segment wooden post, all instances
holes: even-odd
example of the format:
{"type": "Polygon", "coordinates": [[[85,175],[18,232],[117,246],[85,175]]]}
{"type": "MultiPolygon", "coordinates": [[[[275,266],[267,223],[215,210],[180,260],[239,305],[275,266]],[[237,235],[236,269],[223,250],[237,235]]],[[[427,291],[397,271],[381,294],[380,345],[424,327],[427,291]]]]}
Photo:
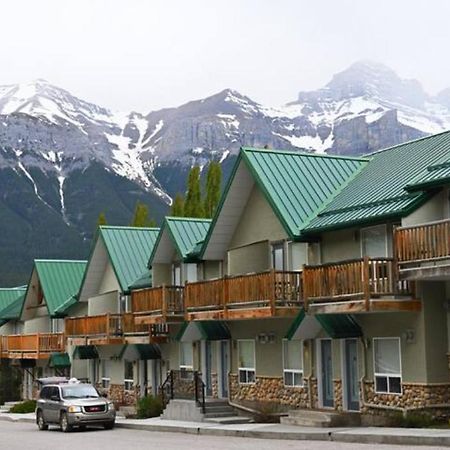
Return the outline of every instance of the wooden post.
{"type": "Polygon", "coordinates": [[[227,276],[225,275],[222,279],[222,297],[223,315],[223,319],[227,319],[228,317],[228,313],[229,293],[229,282],[227,276]]]}
{"type": "Polygon", "coordinates": [[[275,306],[276,298],[275,300],[276,294],[276,280],[275,269],[271,269],[270,274],[270,278],[269,278],[271,282],[270,297],[271,295],[270,302],[270,306],[271,316],[274,317],[275,315],[275,306]]]}
{"type": "Polygon", "coordinates": [[[167,308],[166,290],[166,286],[164,283],[162,286],[161,296],[161,300],[162,304],[161,307],[163,319],[165,319],[167,314],[168,309],[167,308]]]}
{"type": "Polygon", "coordinates": [[[370,307],[370,268],[369,263],[370,265],[369,257],[365,256],[363,260],[363,269],[362,273],[363,279],[363,290],[364,294],[365,306],[366,311],[369,311],[370,307]]]}
{"type": "Polygon", "coordinates": [[[106,337],[108,342],[109,342],[110,332],[110,315],[108,312],[106,315],[106,337]]]}
{"type": "Polygon", "coordinates": [[[302,265],[301,278],[302,288],[303,302],[305,311],[307,311],[309,306],[309,300],[308,296],[309,296],[308,288],[307,277],[305,277],[305,273],[306,265],[304,264],[302,265]]]}

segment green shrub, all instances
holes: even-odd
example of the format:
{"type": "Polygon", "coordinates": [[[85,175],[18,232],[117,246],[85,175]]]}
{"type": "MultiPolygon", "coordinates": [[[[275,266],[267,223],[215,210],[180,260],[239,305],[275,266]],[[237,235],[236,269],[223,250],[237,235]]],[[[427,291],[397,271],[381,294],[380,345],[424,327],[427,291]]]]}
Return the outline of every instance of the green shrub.
{"type": "Polygon", "coordinates": [[[405,415],[400,412],[395,412],[390,414],[388,422],[390,427],[413,428],[428,428],[437,425],[439,422],[432,417],[429,413],[425,412],[414,411],[412,412],[407,412],[405,415]]]}
{"type": "Polygon", "coordinates": [[[137,401],[137,417],[141,419],[155,417],[157,417],[161,415],[163,411],[163,406],[161,398],[157,397],[150,396],[146,396],[137,401]]]}
{"type": "Polygon", "coordinates": [[[21,403],[19,403],[13,406],[10,410],[11,413],[23,414],[27,413],[31,413],[35,412],[36,406],[36,401],[34,400],[28,400],[21,403]]]}

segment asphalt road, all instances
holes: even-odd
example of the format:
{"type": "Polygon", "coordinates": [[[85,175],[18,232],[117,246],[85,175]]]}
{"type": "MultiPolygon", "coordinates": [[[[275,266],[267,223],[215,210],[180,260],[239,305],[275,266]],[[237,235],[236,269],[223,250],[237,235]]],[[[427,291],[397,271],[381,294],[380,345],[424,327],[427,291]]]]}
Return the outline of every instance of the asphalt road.
{"type": "Polygon", "coordinates": [[[404,450],[408,449],[427,450],[436,450],[442,447],[410,446],[398,446],[337,443],[338,442],[307,441],[269,440],[248,438],[232,437],[201,436],[179,433],[169,433],[142,431],[125,429],[115,429],[111,431],[97,430],[75,431],[66,435],[53,426],[49,431],[38,431],[34,424],[26,423],[15,423],[0,421],[0,449],[11,450],[88,450],[92,449],[105,450],[149,449],[166,450],[197,450],[201,449],[210,450],[241,450],[246,449],[269,450],[301,449],[310,450],[368,450],[376,448],[376,450],[404,450]]]}

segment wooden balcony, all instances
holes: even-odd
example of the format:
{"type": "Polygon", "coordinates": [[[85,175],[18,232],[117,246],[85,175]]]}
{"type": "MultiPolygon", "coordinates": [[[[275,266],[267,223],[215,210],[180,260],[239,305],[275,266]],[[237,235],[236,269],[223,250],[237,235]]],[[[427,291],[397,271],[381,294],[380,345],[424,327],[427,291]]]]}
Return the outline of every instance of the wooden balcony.
{"type": "Polygon", "coordinates": [[[132,310],[135,315],[135,324],[157,324],[178,323],[184,321],[184,311],[183,294],[184,288],[181,286],[162,286],[135,291],[132,292],[132,310]]]}
{"type": "Polygon", "coordinates": [[[398,262],[400,275],[404,279],[418,279],[437,278],[450,279],[450,221],[449,219],[412,226],[396,228],[394,233],[396,258],[398,262]]]}
{"type": "Polygon", "coordinates": [[[216,319],[227,320],[278,317],[291,317],[296,315],[303,304],[302,289],[302,279],[301,272],[272,271],[231,277],[185,284],[185,290],[186,320],[212,320],[216,319]]]}
{"type": "Polygon", "coordinates": [[[37,333],[35,334],[13,335],[7,335],[1,336],[1,357],[9,359],[46,359],[53,353],[65,351],[65,338],[63,333],[37,333]]]}
{"type": "Polygon", "coordinates": [[[399,280],[396,264],[392,258],[376,259],[364,258],[315,266],[305,266],[303,273],[305,308],[312,313],[352,313],[402,311],[418,311],[421,307],[420,301],[414,300],[413,285],[405,280],[399,280]]]}
{"type": "Polygon", "coordinates": [[[93,316],[75,317],[65,318],[65,325],[66,335],[70,340],[73,345],[105,345],[135,343],[158,343],[165,342],[168,333],[160,327],[153,327],[150,325],[144,325],[136,324],[132,313],[125,313],[123,314],[108,314],[93,316]]]}

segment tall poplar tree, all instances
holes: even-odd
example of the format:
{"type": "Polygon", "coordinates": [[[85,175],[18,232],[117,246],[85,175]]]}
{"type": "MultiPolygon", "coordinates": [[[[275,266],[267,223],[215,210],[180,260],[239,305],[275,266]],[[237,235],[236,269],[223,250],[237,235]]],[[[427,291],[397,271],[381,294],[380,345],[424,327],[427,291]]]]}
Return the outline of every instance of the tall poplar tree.
{"type": "Polygon", "coordinates": [[[149,218],[149,211],[147,205],[139,201],[136,204],[134,215],[132,221],[130,225],[134,227],[152,227],[156,226],[156,222],[152,219],[149,218]]]}
{"type": "Polygon", "coordinates": [[[195,166],[190,169],[188,180],[188,188],[187,190],[184,208],[184,217],[195,217],[200,218],[204,216],[203,207],[203,203],[201,198],[200,177],[200,170],[199,166],[195,166]]]}
{"type": "Polygon", "coordinates": [[[222,176],[222,171],[220,163],[216,161],[211,161],[208,167],[207,177],[206,182],[206,189],[204,203],[204,214],[206,218],[212,218],[217,208],[220,199],[222,176]]]}
{"type": "Polygon", "coordinates": [[[176,217],[183,217],[184,215],[184,198],[182,194],[181,193],[177,193],[175,197],[171,206],[170,215],[176,217]]]}

